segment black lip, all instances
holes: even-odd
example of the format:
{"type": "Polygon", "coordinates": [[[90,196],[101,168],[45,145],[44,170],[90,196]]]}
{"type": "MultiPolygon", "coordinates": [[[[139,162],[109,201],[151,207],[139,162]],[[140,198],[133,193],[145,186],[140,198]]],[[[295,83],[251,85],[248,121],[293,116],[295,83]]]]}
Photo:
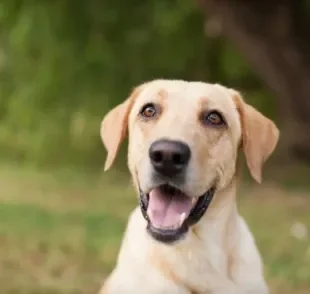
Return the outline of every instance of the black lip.
{"type": "Polygon", "coordinates": [[[182,239],[183,239],[188,231],[189,227],[185,224],[184,224],[179,228],[175,230],[167,229],[169,230],[163,230],[156,228],[153,227],[150,222],[148,222],[147,229],[148,233],[157,241],[167,244],[171,244],[181,240],[182,239]]]}
{"type": "Polygon", "coordinates": [[[202,217],[205,213],[209,206],[214,196],[215,188],[210,188],[207,192],[200,196],[196,204],[191,211],[189,215],[185,220],[180,228],[174,230],[170,229],[164,230],[153,227],[147,215],[148,199],[149,196],[140,190],[140,208],[143,216],[147,222],[147,230],[150,235],[156,240],[163,243],[170,244],[174,243],[184,238],[190,227],[196,224],[202,217]]]}

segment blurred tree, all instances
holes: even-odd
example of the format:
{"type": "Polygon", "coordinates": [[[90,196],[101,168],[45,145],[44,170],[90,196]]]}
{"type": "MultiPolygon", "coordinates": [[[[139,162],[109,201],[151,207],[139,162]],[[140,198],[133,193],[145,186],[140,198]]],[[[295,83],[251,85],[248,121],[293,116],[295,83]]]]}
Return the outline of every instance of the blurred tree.
{"type": "Polygon", "coordinates": [[[277,99],[278,110],[280,111],[283,146],[295,157],[301,160],[310,162],[310,1],[284,0],[265,1],[231,0],[197,0],[207,15],[206,26],[210,26],[216,29],[217,35],[223,34],[229,38],[250,63],[256,72],[270,89],[274,92],[277,99]]]}

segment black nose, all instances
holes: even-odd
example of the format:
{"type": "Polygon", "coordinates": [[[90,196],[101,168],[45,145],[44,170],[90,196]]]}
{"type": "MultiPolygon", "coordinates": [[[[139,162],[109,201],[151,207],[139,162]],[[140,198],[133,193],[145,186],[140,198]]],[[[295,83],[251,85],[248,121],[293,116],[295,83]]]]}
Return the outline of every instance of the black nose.
{"type": "Polygon", "coordinates": [[[149,150],[149,155],[152,164],[156,171],[165,176],[169,176],[170,177],[175,175],[183,171],[186,167],[189,161],[191,153],[188,145],[183,143],[179,141],[175,141],[164,139],[153,142],[149,150]]]}

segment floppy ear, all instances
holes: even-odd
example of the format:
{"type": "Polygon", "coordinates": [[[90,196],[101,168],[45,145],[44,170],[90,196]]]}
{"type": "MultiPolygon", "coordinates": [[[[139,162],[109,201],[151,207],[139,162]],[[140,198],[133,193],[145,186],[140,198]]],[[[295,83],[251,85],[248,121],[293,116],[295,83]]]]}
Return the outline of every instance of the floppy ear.
{"type": "Polygon", "coordinates": [[[122,103],[117,106],[107,113],[102,122],[101,125],[100,133],[102,141],[107,151],[107,157],[105,162],[104,171],[107,171],[111,167],[115,160],[117,154],[120,148],[122,142],[126,136],[127,132],[128,124],[128,120],[129,114],[135,98],[138,94],[139,90],[137,87],[132,93],[130,97],[122,103]]]}
{"type": "Polygon", "coordinates": [[[265,162],[273,152],[279,140],[279,130],[273,122],[251,106],[245,103],[238,92],[231,90],[235,102],[239,111],[242,129],[242,148],[246,159],[247,165],[252,176],[258,183],[262,183],[262,169],[265,162]]]}

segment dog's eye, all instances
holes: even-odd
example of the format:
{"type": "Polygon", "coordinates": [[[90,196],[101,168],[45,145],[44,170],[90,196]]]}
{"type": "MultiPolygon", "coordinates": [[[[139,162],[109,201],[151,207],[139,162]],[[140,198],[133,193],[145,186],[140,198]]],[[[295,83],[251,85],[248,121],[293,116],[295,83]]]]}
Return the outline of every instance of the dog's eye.
{"type": "Polygon", "coordinates": [[[156,109],[154,105],[150,103],[142,107],[141,111],[140,112],[141,115],[146,118],[151,118],[155,116],[156,114],[156,109]]]}
{"type": "Polygon", "coordinates": [[[204,124],[207,124],[216,126],[220,126],[225,124],[225,122],[221,114],[216,111],[213,111],[203,115],[203,120],[204,124]]]}

